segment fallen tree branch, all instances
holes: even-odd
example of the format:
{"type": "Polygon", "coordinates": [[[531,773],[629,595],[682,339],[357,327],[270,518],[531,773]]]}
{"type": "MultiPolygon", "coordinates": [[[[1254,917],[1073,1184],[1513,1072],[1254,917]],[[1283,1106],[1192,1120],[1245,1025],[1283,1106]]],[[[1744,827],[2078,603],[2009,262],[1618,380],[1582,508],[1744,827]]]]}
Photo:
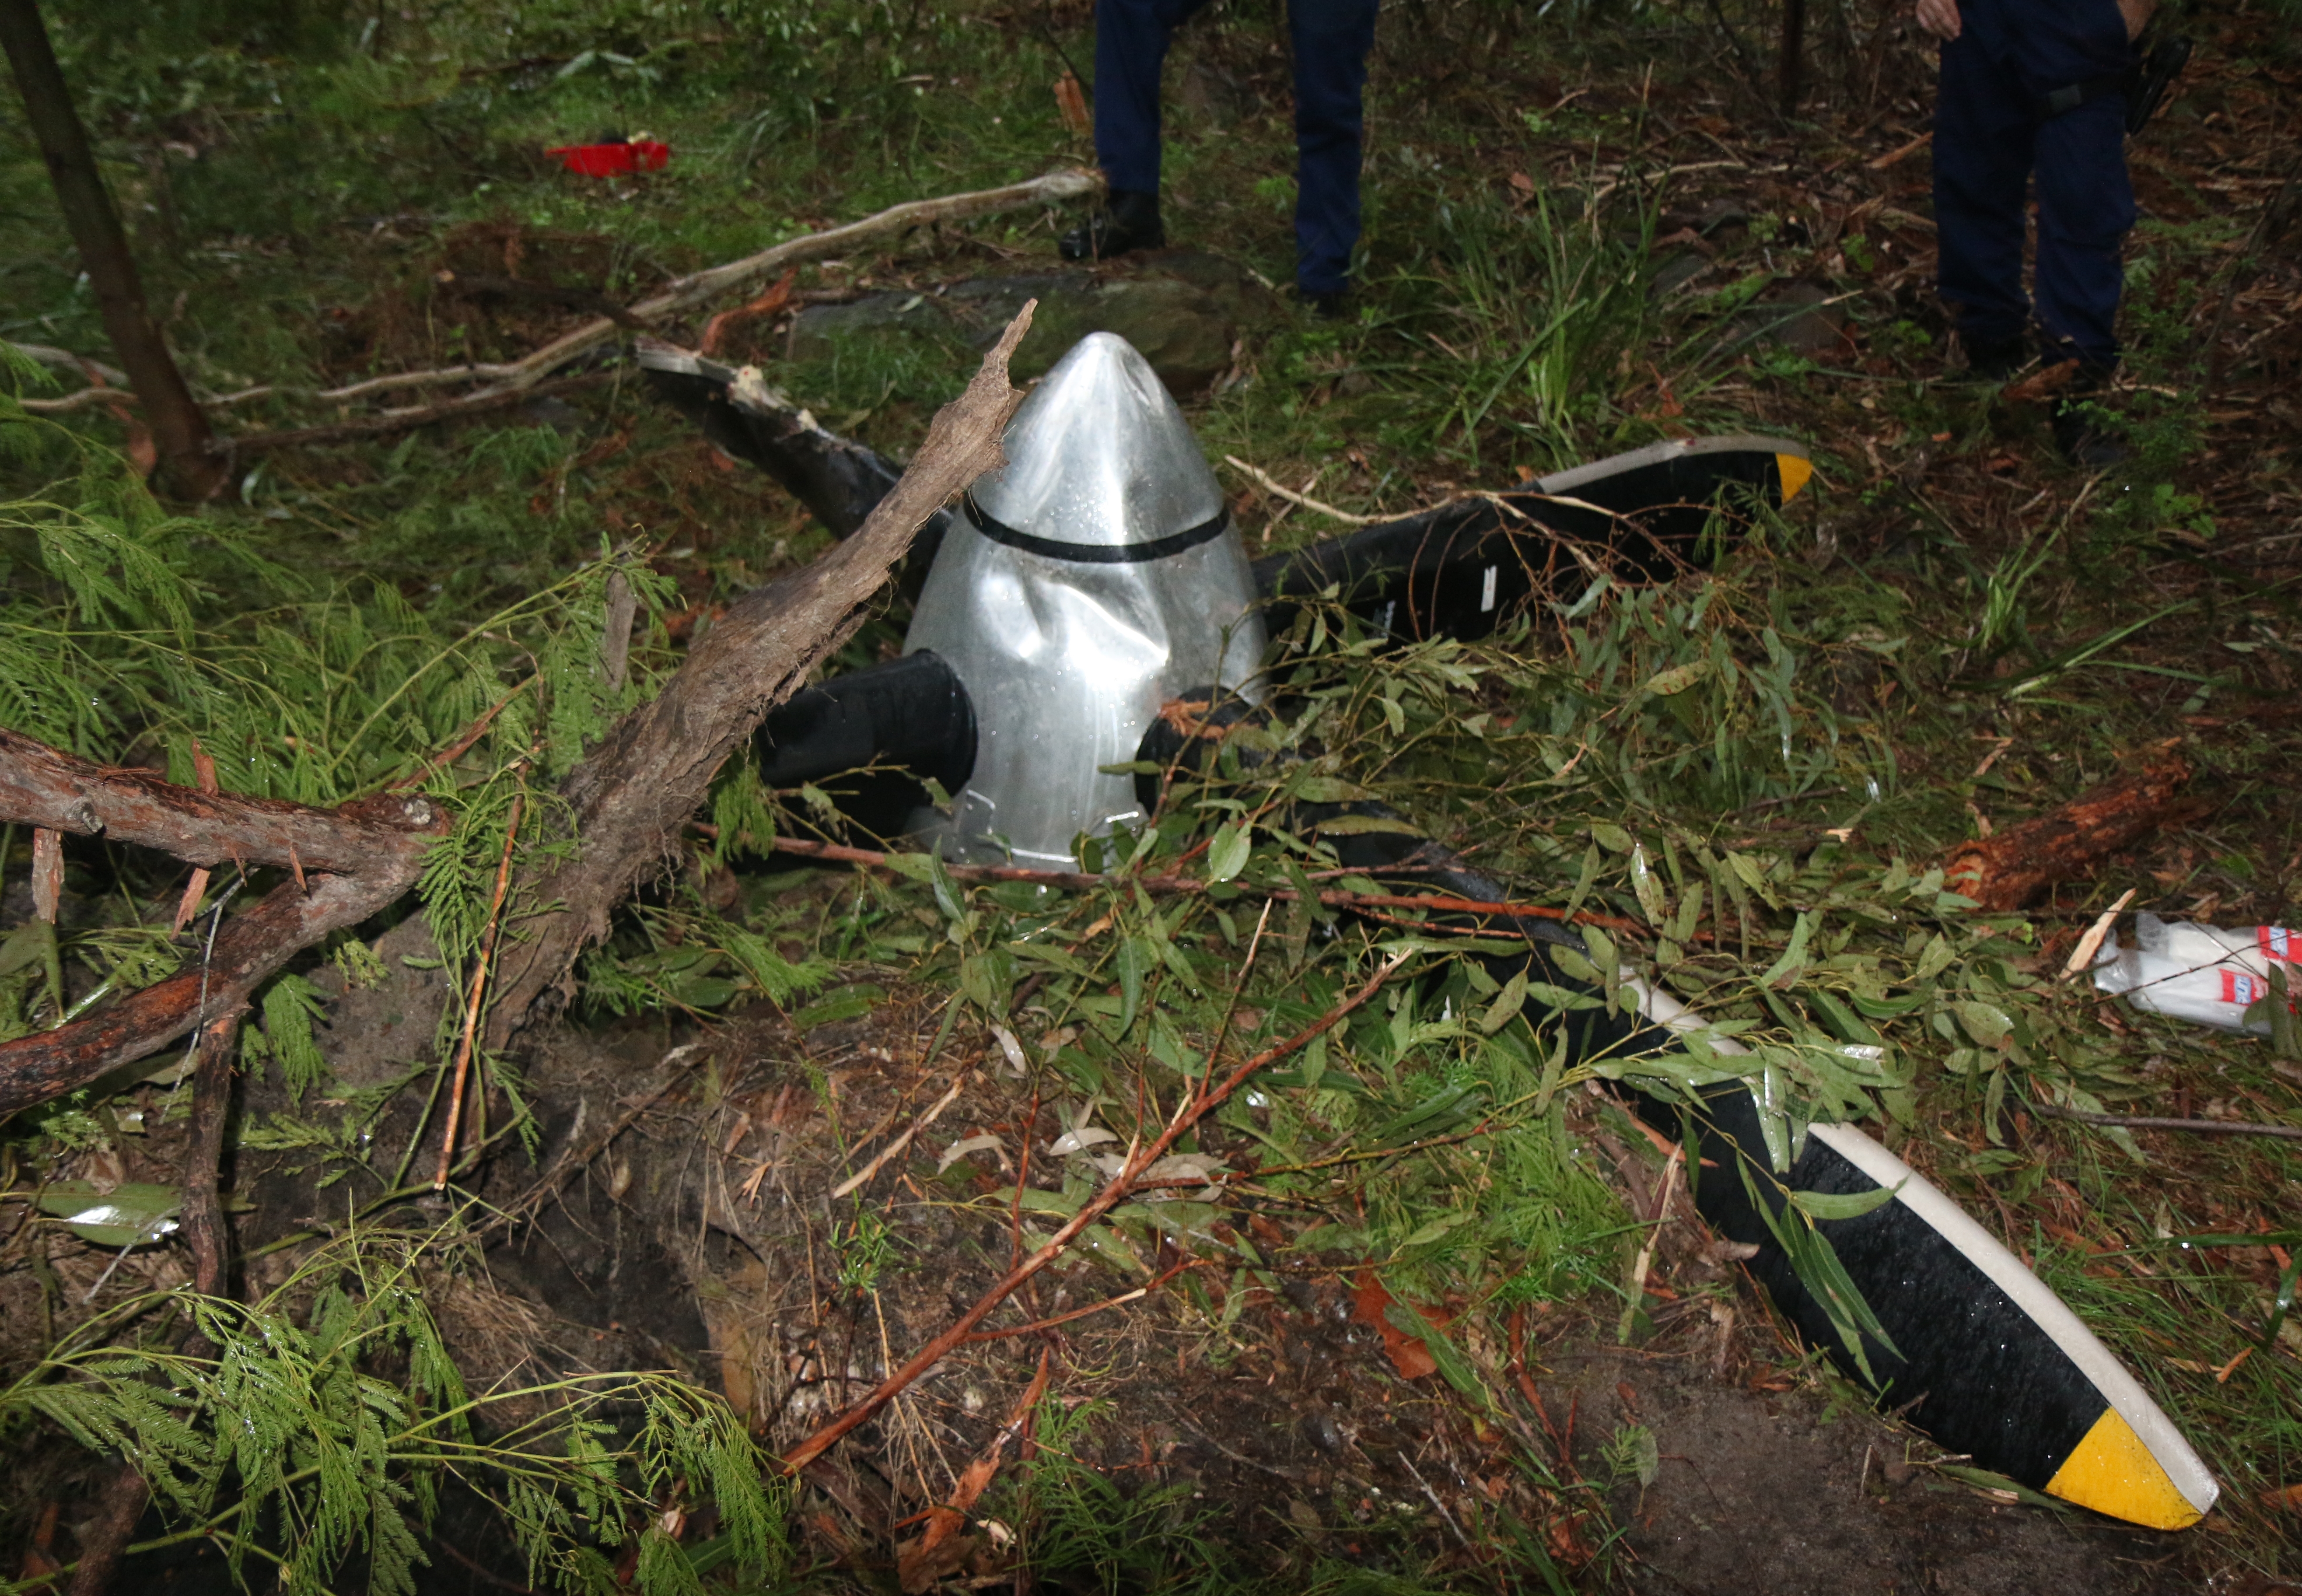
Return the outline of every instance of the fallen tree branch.
{"type": "Polygon", "coordinates": [[[438,832],[434,806],[420,795],[400,794],[362,800],[334,809],[320,809],[280,800],[201,791],[169,783],[160,772],[102,766],[0,728],[0,820],[162,850],[190,864],[213,867],[225,862],[353,874],[413,866],[438,832]]]}
{"type": "Polygon", "coordinates": [[[235,1045],[243,1016],[236,1008],[208,1022],[198,1039],[181,1213],[183,1235],[194,1259],[194,1289],[203,1296],[218,1297],[228,1293],[230,1266],[230,1231],[219,1197],[220,1171],[234,1072],[235,1045]]]}
{"type": "Polygon", "coordinates": [[[239,458],[287,448],[304,447],[389,435],[437,421],[509,409],[536,399],[573,392],[606,383],[616,374],[593,370],[516,390],[491,390],[475,395],[342,423],[244,435],[223,441],[222,446],[239,458]]]}
{"type": "Polygon", "coordinates": [[[357,924],[392,903],[413,886],[418,870],[411,867],[365,877],[313,875],[307,893],[292,881],[279,886],[253,910],[226,920],[207,959],[78,1021],[0,1045],[0,1117],[75,1090],[181,1037],[196,1026],[246,1002],[253,990],[301,950],[333,931],[357,924]]]}
{"type": "Polygon", "coordinates": [[[1391,956],[1360,987],[1302,1031],[1243,1062],[1222,1081],[1185,1099],[1163,1131],[1147,1146],[1138,1141],[1120,1172],[1042,1246],[1012,1269],[961,1316],[859,1402],[805,1439],[783,1458],[786,1469],[796,1474],[851,1431],[861,1424],[968,1338],[1000,1304],[1063,1254],[1075,1239],[1129,1197],[1137,1180],[1185,1134],[1262,1068],[1302,1048],[1370,1001],[1413,954],[1404,952],[1391,956]]]}
{"type": "Polygon", "coordinates": [[[989,352],[965,392],[937,413],[912,466],[857,532],[808,567],[744,594],[716,621],[658,696],[623,717],[595,752],[567,776],[559,791],[582,845],[578,853],[523,886],[525,900],[550,906],[526,921],[527,940],[506,953],[489,1037],[500,1048],[548,992],[563,991],[577,955],[607,931],[609,915],[635,886],[676,853],[679,833],[703,803],[711,780],[727,756],[858,626],[920,525],[981,473],[1003,463],[1000,437],[1021,395],[1008,382],[1007,363],[1030,325],[1037,301],[1028,303],[989,352]]]}
{"type": "MultiPolygon", "coordinates": [[[[630,315],[640,323],[656,323],[727,293],[741,290],[800,263],[832,256],[855,245],[935,223],[961,220],[1084,196],[1097,189],[1102,181],[1096,173],[1077,170],[1054,172],[1015,185],[900,204],[858,221],[786,241],[744,258],[676,280],[664,291],[631,307],[630,315]]],[[[508,387],[524,388],[582,351],[612,336],[617,323],[600,317],[504,369],[502,382],[508,387]]]]}
{"type": "Polygon", "coordinates": [[[2132,774],[2097,787],[2045,814],[2004,828],[1988,837],[1958,844],[1944,858],[1945,886],[1971,899],[1987,912],[2016,911],[2054,885],[2084,876],[2102,861],[2172,818],[2192,773],[2188,761],[2171,753],[2132,774]]]}
{"type": "MultiPolygon", "coordinates": [[[[501,385],[445,406],[420,406],[340,427],[313,428],[219,441],[219,448],[233,454],[391,432],[432,420],[518,403],[550,373],[623,329],[642,328],[800,264],[833,256],[854,245],[935,223],[964,220],[1082,197],[1098,189],[1102,180],[1094,172],[1075,170],[1052,172],[1020,184],[900,204],[855,222],[786,241],[744,258],[676,280],[656,297],[593,320],[516,362],[467,364],[380,376],[331,389],[313,390],[278,384],[265,384],[208,401],[211,407],[274,395],[298,395],[331,404],[411,389],[483,381],[501,385]]],[[[34,412],[52,414],[117,399],[122,395],[99,385],[55,399],[17,401],[34,412]]],[[[22,352],[47,365],[94,370],[116,388],[125,387],[126,376],[47,346],[17,346],[22,352]]],[[[475,287],[504,287],[510,280],[474,278],[475,287]]],[[[522,284],[517,288],[542,291],[542,285],[522,284]]]]}
{"type": "Polygon", "coordinates": [[[274,866],[296,873],[252,910],[223,922],[201,962],[134,993],[84,1019],[0,1045],[0,1116],[79,1088],[245,1004],[252,990],[307,945],[386,908],[415,884],[427,847],[447,830],[447,818],[429,800],[416,794],[384,794],[331,810],[173,785],[155,772],[99,766],[0,729],[0,821],[32,825],[38,832],[105,836],[113,841],[155,848],[196,865],[274,866]]]}
{"type": "Polygon", "coordinates": [[[2088,1112],[2049,1105],[2032,1105],[2032,1111],[2045,1117],[2099,1126],[2210,1134],[2256,1136],[2302,1140],[2302,1127],[2264,1124],[2251,1121],[2171,1118],[2088,1112]]]}

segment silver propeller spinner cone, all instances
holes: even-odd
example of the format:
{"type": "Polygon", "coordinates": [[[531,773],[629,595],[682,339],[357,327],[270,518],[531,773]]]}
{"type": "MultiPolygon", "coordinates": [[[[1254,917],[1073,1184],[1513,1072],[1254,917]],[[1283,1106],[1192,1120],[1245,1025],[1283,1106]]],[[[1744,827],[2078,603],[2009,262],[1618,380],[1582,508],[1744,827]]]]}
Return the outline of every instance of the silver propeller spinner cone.
{"type": "Polygon", "coordinates": [[[1196,533],[1212,539],[1227,520],[1223,496],[1184,417],[1145,357],[1116,334],[1098,332],[1076,344],[1017,410],[1003,440],[1008,465],[979,478],[968,494],[977,518],[1038,542],[1119,552],[1129,559],[1172,551],[1159,546],[1196,533]]]}
{"type": "Polygon", "coordinates": [[[1008,465],[977,479],[924,586],[904,649],[931,649],[958,673],[978,717],[979,754],[951,823],[963,845],[1003,847],[1027,862],[1067,865],[1077,836],[1140,819],[1130,777],[1105,775],[1097,767],[1130,761],[1159,707],[1187,691],[1212,685],[1248,689],[1266,643],[1247,559],[1216,483],[1184,417],[1142,356],[1116,334],[1094,333],[1075,345],[1018,409],[1003,440],[1008,465]]]}

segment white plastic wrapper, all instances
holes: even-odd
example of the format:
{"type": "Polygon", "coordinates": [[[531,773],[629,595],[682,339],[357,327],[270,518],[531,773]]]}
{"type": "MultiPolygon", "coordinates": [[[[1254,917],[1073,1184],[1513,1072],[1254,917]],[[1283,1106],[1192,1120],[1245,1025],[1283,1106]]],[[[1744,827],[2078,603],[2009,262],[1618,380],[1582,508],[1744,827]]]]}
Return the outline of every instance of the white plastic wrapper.
{"type": "Polygon", "coordinates": [[[2122,947],[2114,933],[2105,942],[2093,967],[2094,984],[2102,991],[2124,995],[2138,1007],[2230,1031],[2270,1035],[2267,1018],[2247,1022],[2247,1008],[2271,995],[2269,968],[2274,962],[2285,966],[2290,1005],[2302,990],[2302,932],[2270,926],[2229,928],[2164,920],[2147,911],[2136,916],[2134,945],[2122,947]]]}

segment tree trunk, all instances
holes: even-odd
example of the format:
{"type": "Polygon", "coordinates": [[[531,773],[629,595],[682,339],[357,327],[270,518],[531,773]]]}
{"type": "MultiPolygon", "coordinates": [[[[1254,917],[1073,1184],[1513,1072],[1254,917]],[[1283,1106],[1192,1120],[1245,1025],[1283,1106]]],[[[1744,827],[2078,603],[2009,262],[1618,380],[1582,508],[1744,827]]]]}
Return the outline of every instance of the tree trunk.
{"type": "Polygon", "coordinates": [[[169,485],[189,497],[204,498],[217,491],[227,476],[226,465],[211,449],[211,429],[191,396],[146,304],[139,278],[124,234],[46,31],[36,0],[0,0],[0,48],[5,51],[65,218],[113,347],[141,406],[169,485]]]}
{"type": "Polygon", "coordinates": [[[1806,0],[1785,0],[1777,74],[1780,114],[1786,119],[1796,114],[1802,90],[1803,46],[1807,7],[1806,0]]]}

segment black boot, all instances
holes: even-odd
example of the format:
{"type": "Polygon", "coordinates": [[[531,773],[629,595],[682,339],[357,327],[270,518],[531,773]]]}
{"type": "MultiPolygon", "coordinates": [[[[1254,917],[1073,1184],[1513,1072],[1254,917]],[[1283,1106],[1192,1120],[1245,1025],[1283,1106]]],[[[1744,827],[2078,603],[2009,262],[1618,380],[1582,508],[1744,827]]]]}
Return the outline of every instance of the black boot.
{"type": "Polygon", "coordinates": [[[2111,368],[2082,366],[2057,397],[2052,415],[2052,431],[2058,449],[2069,464],[2085,470],[2104,470],[2121,465],[2128,459],[2130,451],[2101,415],[2100,397],[2108,390],[2111,368]]]}
{"type": "Polygon", "coordinates": [[[1093,214],[1086,223],[1063,235],[1059,242],[1059,253],[1065,260],[1080,261],[1106,259],[1132,251],[1162,248],[1165,242],[1157,193],[1113,189],[1109,193],[1107,208],[1093,214]]]}
{"type": "Polygon", "coordinates": [[[2006,338],[1963,340],[1967,359],[1967,375],[1976,381],[2004,384],[2028,362],[2029,354],[2025,340],[2019,333],[2006,338]]]}

